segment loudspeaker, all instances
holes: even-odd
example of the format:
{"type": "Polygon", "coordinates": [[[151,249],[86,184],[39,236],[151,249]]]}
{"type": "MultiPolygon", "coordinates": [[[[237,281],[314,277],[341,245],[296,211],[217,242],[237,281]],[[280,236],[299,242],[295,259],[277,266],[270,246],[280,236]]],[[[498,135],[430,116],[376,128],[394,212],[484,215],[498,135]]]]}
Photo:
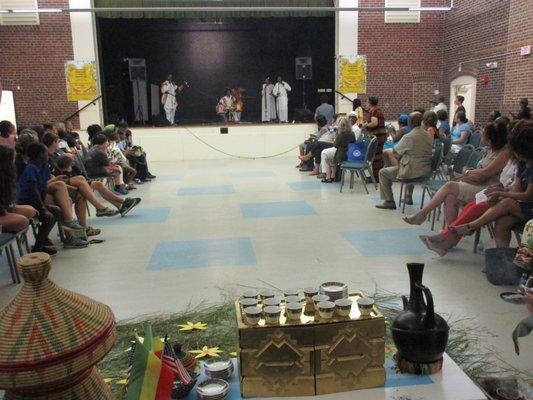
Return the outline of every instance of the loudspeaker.
{"type": "Polygon", "coordinates": [[[129,58],[128,61],[130,81],[146,81],[146,63],[145,59],[129,58]]]}
{"type": "Polygon", "coordinates": [[[296,73],[296,80],[312,80],[312,57],[298,57],[295,59],[296,73]]]}
{"type": "Polygon", "coordinates": [[[228,134],[229,132],[228,128],[226,127],[221,127],[220,130],[220,134],[228,134]]]}
{"type": "Polygon", "coordinates": [[[298,122],[312,122],[313,120],[313,116],[314,116],[313,112],[308,109],[304,108],[298,108],[294,110],[294,120],[298,122]]]}

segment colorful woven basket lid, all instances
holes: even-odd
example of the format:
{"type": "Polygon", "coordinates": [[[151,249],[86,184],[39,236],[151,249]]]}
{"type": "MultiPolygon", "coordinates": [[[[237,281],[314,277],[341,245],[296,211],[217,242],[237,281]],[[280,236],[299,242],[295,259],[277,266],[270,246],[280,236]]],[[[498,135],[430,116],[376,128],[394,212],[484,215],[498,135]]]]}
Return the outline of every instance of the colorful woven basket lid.
{"type": "Polygon", "coordinates": [[[51,266],[50,256],[45,253],[32,253],[19,258],[18,267],[25,282],[20,291],[7,307],[0,312],[0,388],[18,387],[59,381],[93,366],[112,348],[115,338],[115,319],[110,307],[86,297],[61,288],[48,279],[51,266]]]}

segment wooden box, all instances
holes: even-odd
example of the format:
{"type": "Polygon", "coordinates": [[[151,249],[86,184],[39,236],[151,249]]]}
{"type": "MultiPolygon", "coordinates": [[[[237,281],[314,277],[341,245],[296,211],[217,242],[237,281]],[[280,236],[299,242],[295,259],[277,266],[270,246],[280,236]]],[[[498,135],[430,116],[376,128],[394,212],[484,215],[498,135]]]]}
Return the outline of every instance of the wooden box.
{"type": "Polygon", "coordinates": [[[239,369],[242,397],[258,397],[307,396],[332,393],[381,386],[385,384],[384,352],[385,321],[379,310],[375,307],[370,317],[361,317],[356,301],[363,294],[357,293],[349,296],[353,301],[352,311],[349,317],[338,317],[325,321],[314,315],[303,315],[299,323],[288,322],[284,316],[284,304],[281,305],[282,313],[279,325],[267,325],[262,318],[257,326],[244,325],[240,302],[235,302],[239,333],[239,369]]]}

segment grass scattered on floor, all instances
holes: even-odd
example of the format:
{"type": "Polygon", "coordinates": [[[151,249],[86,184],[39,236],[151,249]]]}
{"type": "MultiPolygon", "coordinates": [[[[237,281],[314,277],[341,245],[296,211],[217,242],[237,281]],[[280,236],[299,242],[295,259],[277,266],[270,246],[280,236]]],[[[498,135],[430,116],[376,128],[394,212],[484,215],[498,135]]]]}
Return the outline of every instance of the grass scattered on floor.
{"type": "MultiPolygon", "coordinates": [[[[229,300],[219,305],[199,305],[185,312],[171,315],[148,317],[131,321],[120,322],[117,326],[117,342],[114,348],[109,354],[98,366],[103,377],[113,379],[111,387],[118,399],[124,399],[123,386],[114,383],[126,377],[128,351],[136,329],[142,337],[145,324],[151,324],[154,334],[162,337],[168,333],[170,342],[181,342],[184,350],[199,349],[204,346],[213,347],[219,347],[224,351],[223,356],[229,356],[229,353],[237,351],[237,329],[233,302],[229,300]],[[180,325],[189,322],[203,322],[207,324],[207,330],[188,333],[179,333],[180,325]]],[[[503,362],[495,351],[484,346],[485,339],[488,335],[485,331],[476,326],[473,321],[468,319],[454,320],[449,319],[450,336],[446,352],[463,370],[474,381],[483,376],[506,373],[520,374],[524,373],[503,362]]],[[[376,292],[373,296],[380,310],[387,319],[387,326],[398,313],[402,311],[401,299],[399,295],[390,293],[376,292]]],[[[387,328],[387,341],[392,342],[387,328]]],[[[532,379],[526,375],[526,379],[532,379]]]]}

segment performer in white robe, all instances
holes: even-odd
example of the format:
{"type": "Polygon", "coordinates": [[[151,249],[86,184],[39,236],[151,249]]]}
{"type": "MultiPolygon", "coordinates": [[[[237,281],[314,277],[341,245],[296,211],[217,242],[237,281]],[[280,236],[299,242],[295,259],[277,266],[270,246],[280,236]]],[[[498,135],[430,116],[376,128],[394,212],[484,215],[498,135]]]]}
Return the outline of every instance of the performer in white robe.
{"type": "Polygon", "coordinates": [[[161,89],[162,97],[161,101],[165,111],[166,118],[170,123],[171,125],[175,125],[175,115],[178,104],[176,96],[183,89],[183,85],[179,86],[173,82],[171,73],[169,74],[166,81],[161,84],[161,89]]]}
{"type": "Polygon", "coordinates": [[[291,90],[290,85],[283,80],[282,76],[277,76],[277,82],[273,89],[273,94],[276,98],[278,121],[288,123],[288,94],[291,90]]]}
{"type": "Polygon", "coordinates": [[[272,94],[274,86],[271,81],[271,77],[267,77],[263,84],[261,93],[262,97],[262,122],[269,122],[275,120],[277,116],[276,113],[276,99],[272,94]]]}

